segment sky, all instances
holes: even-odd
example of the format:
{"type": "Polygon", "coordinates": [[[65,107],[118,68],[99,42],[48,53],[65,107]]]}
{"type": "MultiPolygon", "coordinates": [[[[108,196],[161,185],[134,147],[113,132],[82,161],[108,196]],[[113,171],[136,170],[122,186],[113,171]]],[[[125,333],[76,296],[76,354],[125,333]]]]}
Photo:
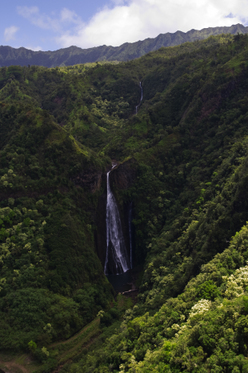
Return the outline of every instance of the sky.
{"type": "Polygon", "coordinates": [[[104,45],[118,46],[126,42],[133,42],[155,37],[161,33],[181,31],[186,32],[192,29],[199,30],[206,27],[229,26],[239,23],[248,26],[248,0],[93,0],[69,0],[45,0],[41,1],[23,0],[1,0],[0,17],[0,45],[8,45],[15,48],[23,47],[34,50],[56,50],[74,45],[83,48],[89,48],[104,45]]]}

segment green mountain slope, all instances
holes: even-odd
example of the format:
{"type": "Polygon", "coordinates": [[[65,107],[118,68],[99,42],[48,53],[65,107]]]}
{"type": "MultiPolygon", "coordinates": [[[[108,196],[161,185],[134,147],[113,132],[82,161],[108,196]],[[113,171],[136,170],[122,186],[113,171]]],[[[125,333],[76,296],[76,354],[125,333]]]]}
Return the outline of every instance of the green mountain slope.
{"type": "Polygon", "coordinates": [[[200,30],[191,30],[185,33],[180,31],[173,33],[160,34],[155,38],[149,38],[142,41],[138,41],[134,43],[125,43],[118,47],[107,46],[105,45],[93,48],[83,49],[73,46],[55,51],[34,51],[23,48],[14,49],[8,46],[0,46],[0,66],[5,66],[18,65],[22,66],[35,65],[48,67],[63,66],[68,66],[77,64],[88,63],[99,61],[126,61],[141,57],[147,53],[157,50],[162,47],[175,46],[187,42],[191,42],[208,38],[210,36],[215,36],[221,34],[247,34],[247,28],[240,24],[227,27],[221,27],[207,28],[200,30]]]}
{"type": "Polygon", "coordinates": [[[47,361],[46,370],[57,365],[56,352],[50,345],[52,341],[68,338],[100,313],[103,336],[78,355],[73,365],[68,364],[63,370],[73,372],[165,372],[242,372],[246,372],[247,340],[246,330],[247,306],[247,223],[248,219],[247,164],[248,151],[247,106],[248,37],[244,35],[222,35],[170,48],[162,48],[139,59],[119,64],[99,63],[50,69],[35,66],[25,67],[12,66],[0,69],[0,251],[0,336],[0,350],[30,350],[42,361],[47,361]],[[111,173],[111,184],[119,205],[125,230],[128,205],[133,204],[134,266],[143,265],[137,304],[126,312],[123,323],[106,329],[118,316],[110,286],[103,273],[105,242],[106,171],[111,165],[111,159],[119,163],[111,173]],[[144,97],[141,102],[140,81],[144,97]]]}
{"type": "Polygon", "coordinates": [[[112,298],[110,288],[104,277],[101,264],[95,252],[93,230],[95,206],[100,189],[96,186],[94,178],[101,177],[105,159],[99,160],[93,152],[76,142],[74,138],[54,122],[50,114],[34,105],[35,101],[32,97],[22,94],[17,81],[13,80],[1,90],[1,118],[0,122],[1,140],[0,214],[1,270],[1,336],[0,349],[26,347],[31,340],[41,343],[46,343],[55,339],[68,337],[89,321],[112,298]],[[84,173],[90,173],[91,177],[84,183],[84,173]],[[76,181],[80,176],[82,187],[77,188],[76,181]],[[7,98],[6,90],[11,94],[7,98]]]}
{"type": "MultiPolygon", "coordinates": [[[[246,274],[247,246],[246,242],[247,200],[247,149],[246,104],[247,38],[237,37],[234,42],[210,48],[202,48],[162,62],[156,54],[149,56],[151,71],[143,78],[144,100],[137,117],[133,117],[125,135],[126,142],[118,142],[118,149],[122,149],[124,155],[132,154],[138,163],[137,181],[127,194],[135,201],[136,255],[147,255],[145,270],[138,303],[126,317],[120,329],[95,353],[72,368],[73,372],[103,371],[109,368],[113,371],[164,372],[246,371],[246,335],[243,329],[247,315],[246,305],[246,274]],[[214,260],[206,264],[214,256],[214,260]]],[[[140,59],[139,66],[142,72],[142,63],[140,59]]],[[[113,141],[116,147],[117,137],[113,141]]]]}

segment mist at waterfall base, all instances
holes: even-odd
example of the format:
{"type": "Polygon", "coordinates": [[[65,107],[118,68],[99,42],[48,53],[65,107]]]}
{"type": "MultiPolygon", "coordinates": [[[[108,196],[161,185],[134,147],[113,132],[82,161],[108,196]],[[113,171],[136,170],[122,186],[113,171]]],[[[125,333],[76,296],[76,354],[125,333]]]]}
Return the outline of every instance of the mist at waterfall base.
{"type": "Polygon", "coordinates": [[[129,235],[130,245],[130,253],[128,253],[122,228],[122,225],[117,203],[111,190],[109,176],[110,178],[110,170],[107,174],[107,192],[106,215],[106,255],[104,267],[104,272],[110,282],[116,291],[121,292],[129,290],[132,285],[132,277],[131,273],[132,263],[132,242],[131,226],[132,204],[130,204],[128,216],[129,235]]]}

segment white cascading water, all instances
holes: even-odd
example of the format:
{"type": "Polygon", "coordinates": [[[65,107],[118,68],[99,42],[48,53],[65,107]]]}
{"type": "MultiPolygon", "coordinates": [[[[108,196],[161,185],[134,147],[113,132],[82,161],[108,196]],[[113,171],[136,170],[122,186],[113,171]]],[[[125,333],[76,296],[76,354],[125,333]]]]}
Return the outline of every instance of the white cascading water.
{"type": "Polygon", "coordinates": [[[130,269],[129,259],[127,253],[124,237],[122,230],[122,226],[117,204],[114,196],[111,190],[110,185],[109,177],[111,170],[107,174],[107,193],[106,216],[106,256],[104,268],[104,274],[120,274],[125,272],[130,269]]]}
{"type": "Polygon", "coordinates": [[[140,101],[138,105],[136,107],[136,114],[137,116],[139,106],[140,106],[143,99],[143,88],[141,82],[139,83],[141,92],[140,101]]]}

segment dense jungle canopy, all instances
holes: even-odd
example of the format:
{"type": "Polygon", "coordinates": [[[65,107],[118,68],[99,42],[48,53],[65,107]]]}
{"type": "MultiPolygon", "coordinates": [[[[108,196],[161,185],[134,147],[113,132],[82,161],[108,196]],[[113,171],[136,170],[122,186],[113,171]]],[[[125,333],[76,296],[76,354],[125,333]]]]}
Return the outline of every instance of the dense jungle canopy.
{"type": "Polygon", "coordinates": [[[60,366],[61,372],[150,372],[248,372],[248,187],[248,35],[219,35],[205,40],[157,50],[133,61],[117,63],[96,63],[54,68],[9,66],[0,69],[0,370],[4,365],[1,354],[29,354],[38,364],[33,371],[50,372],[60,366]],[[110,169],[112,159],[119,163],[112,173],[112,186],[124,220],[127,203],[133,202],[134,266],[139,267],[139,294],[134,304],[114,292],[103,272],[104,216],[106,193],[106,171],[110,169]],[[95,329],[81,349],[75,342],[72,354],[62,361],[63,345],[58,343],[67,340],[85,327],[83,334],[95,329]],[[143,89],[143,99],[136,112],[140,99],[140,81],[143,89]]]}

